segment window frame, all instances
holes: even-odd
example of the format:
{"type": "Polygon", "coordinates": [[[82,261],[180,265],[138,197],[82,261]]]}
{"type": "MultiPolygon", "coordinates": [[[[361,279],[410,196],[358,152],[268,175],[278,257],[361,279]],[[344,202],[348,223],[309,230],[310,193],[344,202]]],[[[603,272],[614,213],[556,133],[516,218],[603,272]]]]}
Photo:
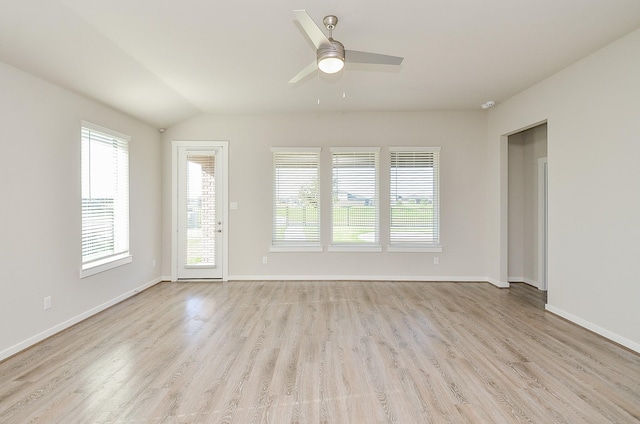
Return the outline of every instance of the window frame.
{"type": "Polygon", "coordinates": [[[328,250],[338,252],[382,252],[382,247],[380,237],[380,156],[381,147],[331,147],[331,180],[332,184],[331,195],[331,213],[330,228],[331,236],[328,250]],[[373,203],[375,214],[374,242],[353,243],[337,242],[334,241],[334,206],[337,198],[335,188],[335,157],[338,155],[346,155],[349,154],[373,154],[374,164],[374,198],[373,203]]]}
{"type": "MultiPolygon", "coordinates": [[[[91,276],[132,262],[133,258],[130,251],[130,212],[129,208],[130,188],[129,176],[130,172],[130,160],[129,155],[131,136],[85,121],[81,121],[80,138],[80,163],[81,167],[80,178],[81,189],[80,191],[81,205],[84,200],[84,191],[91,182],[84,181],[88,171],[86,167],[91,165],[87,163],[88,157],[84,153],[85,132],[90,133],[87,141],[92,142],[91,137],[92,132],[96,133],[103,137],[111,137],[119,143],[124,145],[125,163],[119,163],[118,175],[125,180],[124,186],[126,193],[121,193],[121,199],[124,203],[120,207],[120,212],[114,220],[124,227],[113,231],[117,231],[124,235],[119,240],[120,249],[116,252],[86,259],[82,245],[80,249],[80,278],[91,276]]],[[[81,211],[81,227],[84,226],[84,215],[81,211]]],[[[85,231],[81,229],[81,240],[85,237],[85,231]]]]}
{"type": "Polygon", "coordinates": [[[270,252],[319,252],[323,251],[322,238],[322,228],[321,173],[321,148],[317,147],[272,147],[272,200],[271,239],[270,252]],[[317,225],[318,229],[317,234],[318,238],[317,241],[301,241],[292,240],[288,241],[276,239],[276,214],[277,200],[276,193],[279,186],[277,178],[277,162],[276,158],[278,154],[300,154],[304,155],[315,156],[317,195],[316,199],[317,203],[317,225]]]}
{"type": "Polygon", "coordinates": [[[442,252],[440,210],[441,206],[440,175],[440,147],[389,147],[389,228],[389,243],[387,247],[387,251],[392,252],[442,252]],[[433,213],[435,224],[434,232],[436,233],[434,242],[405,242],[393,243],[391,234],[392,230],[392,208],[394,204],[392,193],[393,188],[392,175],[394,164],[393,157],[395,153],[430,153],[434,155],[433,159],[435,168],[432,187],[433,193],[433,213]]]}

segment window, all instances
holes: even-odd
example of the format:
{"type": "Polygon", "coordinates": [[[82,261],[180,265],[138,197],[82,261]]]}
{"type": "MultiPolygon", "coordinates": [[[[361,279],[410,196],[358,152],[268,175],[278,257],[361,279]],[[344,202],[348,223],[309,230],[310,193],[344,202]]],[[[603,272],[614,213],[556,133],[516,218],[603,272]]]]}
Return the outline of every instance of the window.
{"type": "Polygon", "coordinates": [[[338,250],[342,247],[379,251],[379,215],[378,211],[379,203],[378,177],[379,167],[379,148],[332,148],[332,250],[338,250]]]}
{"type": "Polygon", "coordinates": [[[129,252],[129,225],[128,144],[130,137],[83,121],[81,132],[81,174],[82,208],[82,264],[81,277],[85,277],[132,261],[129,252]]]}
{"type": "Polygon", "coordinates": [[[439,152],[440,148],[390,148],[390,248],[432,248],[436,251],[440,251],[439,224],[439,152]]]}
{"type": "Polygon", "coordinates": [[[320,149],[316,148],[273,148],[273,216],[272,251],[281,248],[285,250],[321,250],[320,239],[320,206],[319,171],[320,149]]]}

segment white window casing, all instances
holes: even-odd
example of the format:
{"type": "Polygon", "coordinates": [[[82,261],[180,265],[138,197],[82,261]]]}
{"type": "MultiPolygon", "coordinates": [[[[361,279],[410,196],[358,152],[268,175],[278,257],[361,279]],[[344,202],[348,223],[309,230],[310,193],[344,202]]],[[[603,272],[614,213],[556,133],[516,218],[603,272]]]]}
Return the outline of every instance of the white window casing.
{"type": "Polygon", "coordinates": [[[85,277],[131,262],[132,258],[129,251],[129,147],[130,137],[112,130],[88,122],[81,121],[81,181],[82,203],[82,255],[80,277],[85,277]]]}
{"type": "Polygon", "coordinates": [[[389,241],[388,251],[403,252],[419,251],[428,252],[442,252],[440,241],[440,214],[439,159],[440,147],[390,147],[390,206],[389,241]]]}
{"type": "Polygon", "coordinates": [[[297,148],[276,147],[272,149],[273,163],[272,238],[271,251],[321,251],[320,212],[320,148],[297,148]]]}
{"type": "Polygon", "coordinates": [[[377,252],[381,251],[379,223],[379,159],[380,147],[332,147],[331,151],[332,165],[332,205],[331,212],[332,234],[330,250],[335,251],[370,251],[377,252]]]}

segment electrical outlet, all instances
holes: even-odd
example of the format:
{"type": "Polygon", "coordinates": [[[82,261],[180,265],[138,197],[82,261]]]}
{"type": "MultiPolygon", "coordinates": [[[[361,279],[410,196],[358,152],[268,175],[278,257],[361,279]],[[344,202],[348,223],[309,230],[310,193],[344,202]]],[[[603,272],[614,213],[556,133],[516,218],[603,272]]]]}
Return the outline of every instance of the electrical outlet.
{"type": "Polygon", "coordinates": [[[439,263],[439,257],[434,257],[433,262],[436,265],[440,264],[439,263]]]}
{"type": "Polygon", "coordinates": [[[262,259],[262,263],[265,264],[269,263],[268,262],[268,257],[266,256],[265,255],[262,259]]]}
{"type": "Polygon", "coordinates": [[[43,303],[43,309],[46,310],[51,308],[52,306],[52,300],[51,296],[48,296],[44,298],[43,303]]]}
{"type": "Polygon", "coordinates": [[[155,269],[156,265],[156,259],[153,259],[152,262],[152,267],[154,267],[155,269]]]}

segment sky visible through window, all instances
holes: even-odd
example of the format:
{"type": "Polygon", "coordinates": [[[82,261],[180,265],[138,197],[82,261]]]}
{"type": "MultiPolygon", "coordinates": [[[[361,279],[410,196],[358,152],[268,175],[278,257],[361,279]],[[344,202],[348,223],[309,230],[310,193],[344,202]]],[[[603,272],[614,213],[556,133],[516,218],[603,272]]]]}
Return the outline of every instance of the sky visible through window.
{"type": "Polygon", "coordinates": [[[114,172],[116,165],[116,158],[114,154],[114,148],[113,144],[86,140],[85,142],[90,147],[83,153],[89,155],[90,161],[89,167],[83,170],[90,173],[90,178],[83,179],[83,198],[114,198],[116,191],[116,185],[113,180],[114,172]]]}

